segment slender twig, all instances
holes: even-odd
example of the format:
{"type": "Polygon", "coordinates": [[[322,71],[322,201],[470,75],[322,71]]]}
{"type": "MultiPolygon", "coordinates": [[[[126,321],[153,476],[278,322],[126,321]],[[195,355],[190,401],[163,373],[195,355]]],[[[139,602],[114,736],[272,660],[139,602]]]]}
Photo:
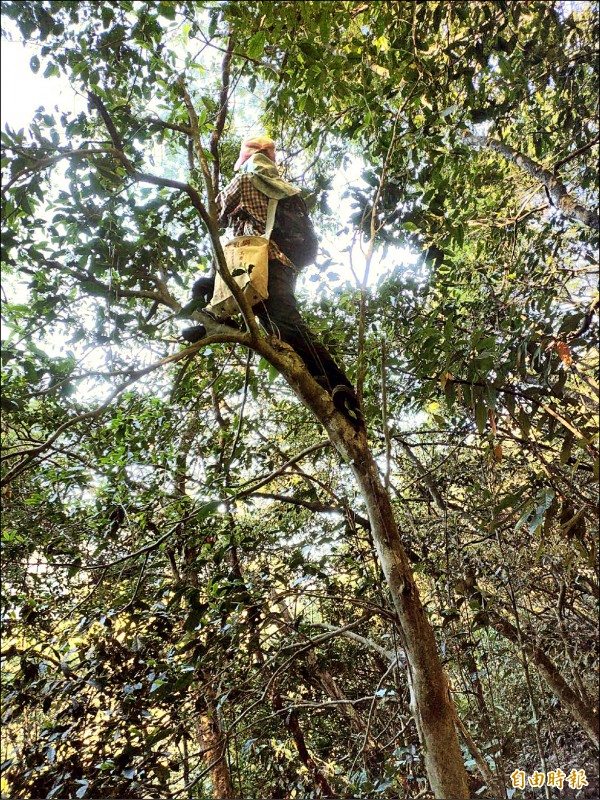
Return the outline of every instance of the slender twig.
{"type": "Polygon", "coordinates": [[[144,576],[146,571],[146,567],[152,551],[147,551],[145,555],[144,561],[140,570],[134,591],[131,598],[126,605],[118,609],[118,613],[124,612],[130,609],[133,605],[135,601],[137,596],[144,576]]]}
{"type": "Polygon", "coordinates": [[[114,399],[124,392],[127,388],[144,376],[170,363],[174,363],[199,351],[201,347],[216,343],[233,342],[243,344],[249,344],[249,335],[233,330],[231,334],[209,336],[197,343],[177,353],[164,358],[147,367],[132,372],[131,376],[111,392],[107,400],[95,409],[72,418],[57,428],[55,432],[41,444],[34,448],[2,456],[0,460],[17,457],[22,457],[22,461],[6,474],[0,483],[0,487],[6,485],[25,470],[33,460],[52,445],[65,431],[82,422],[97,418],[109,408],[114,399]]]}
{"type": "MultiPolygon", "coordinates": [[[[279,72],[275,67],[268,63],[251,57],[244,53],[232,51],[232,55],[236,57],[255,64],[271,71],[279,78],[279,72]]],[[[220,52],[227,54],[229,51],[229,43],[227,49],[214,44],[213,42],[205,37],[201,30],[200,33],[206,45],[220,52]]]]}
{"type": "Polygon", "coordinates": [[[220,172],[219,142],[222,135],[227,117],[228,109],[230,82],[230,70],[234,44],[234,39],[230,30],[226,51],[222,63],[221,79],[222,81],[219,102],[219,109],[214,129],[212,134],[210,148],[213,159],[213,188],[216,194],[219,190],[220,172]]]}
{"type": "Polygon", "coordinates": [[[365,728],[362,745],[358,751],[349,773],[352,773],[360,754],[364,752],[369,738],[371,724],[377,700],[381,699],[378,693],[384,680],[388,675],[397,665],[398,661],[394,659],[380,679],[378,683],[377,688],[373,695],[365,728]]]}
{"type": "Polygon", "coordinates": [[[356,391],[359,404],[362,405],[364,380],[366,376],[366,365],[365,352],[367,307],[368,303],[367,288],[371,265],[375,250],[376,239],[384,223],[377,225],[377,219],[378,207],[387,178],[387,174],[391,157],[395,146],[397,134],[397,127],[400,117],[412,96],[413,92],[409,93],[395,115],[391,139],[386,154],[371,211],[370,228],[370,235],[365,256],[365,266],[360,288],[359,327],[357,341],[357,357],[358,363],[356,385],[356,391]]]}
{"type": "Polygon", "coordinates": [[[94,276],[75,269],[62,266],[58,261],[52,260],[46,260],[44,263],[48,266],[54,267],[82,282],[92,283],[108,295],[113,295],[115,299],[124,298],[131,298],[150,299],[157,303],[165,304],[171,308],[178,310],[180,305],[170,297],[169,293],[164,291],[160,294],[147,290],[138,290],[122,289],[118,286],[107,285],[94,276]]]}
{"type": "Polygon", "coordinates": [[[560,168],[571,160],[577,157],[585,152],[589,149],[596,145],[600,140],[600,136],[598,135],[587,144],[581,147],[575,151],[566,156],[562,159],[556,162],[553,166],[553,171],[556,173],[560,168]]]}
{"type": "Polygon", "coordinates": [[[240,409],[237,429],[228,462],[232,463],[241,433],[243,424],[245,407],[247,399],[250,373],[250,367],[253,351],[249,349],[248,352],[245,372],[245,376],[242,401],[240,409]]]}
{"type": "Polygon", "coordinates": [[[236,496],[242,497],[255,491],[265,485],[271,482],[276,478],[283,474],[288,468],[317,450],[322,449],[331,445],[330,440],[322,440],[310,446],[293,457],[276,470],[272,472],[264,478],[260,478],[251,488],[243,489],[243,487],[257,480],[253,478],[244,484],[240,484],[237,488],[243,490],[236,496]]]}
{"type": "Polygon", "coordinates": [[[189,367],[193,361],[193,356],[190,356],[185,362],[176,377],[173,383],[173,386],[170,393],[170,398],[171,402],[176,398],[178,389],[189,367]]]}
{"type": "Polygon", "coordinates": [[[63,616],[57,620],[56,627],[58,628],[63,621],[72,616],[89,601],[94,594],[102,584],[106,575],[107,569],[103,569],[94,584],[94,585],[87,595],[63,616]]]}
{"type": "Polygon", "coordinates": [[[248,300],[229,272],[224,253],[220,240],[217,220],[218,216],[215,187],[213,185],[206,154],[202,144],[198,118],[190,95],[187,89],[184,76],[181,76],[178,81],[178,86],[183,98],[188,113],[194,146],[194,150],[200,163],[204,182],[208,208],[207,217],[205,221],[209,232],[218,270],[225,283],[230,290],[240,309],[247,328],[251,335],[252,342],[256,342],[260,337],[260,331],[248,300]]]}
{"type": "Polygon", "coordinates": [[[114,154],[113,148],[103,148],[79,150],[70,150],[51,157],[39,159],[29,166],[24,168],[11,178],[11,180],[2,187],[2,192],[5,193],[9,191],[14,184],[18,182],[21,178],[29,174],[43,169],[56,163],[66,158],[87,158],[102,154],[114,154]]]}
{"type": "Polygon", "coordinates": [[[152,542],[137,550],[131,553],[121,556],[110,562],[98,564],[83,564],[79,562],[59,563],[53,563],[52,566],[59,568],[65,568],[78,567],[83,571],[106,570],[130,560],[136,559],[140,556],[145,556],[158,548],[159,546],[176,532],[180,525],[192,519],[204,510],[211,503],[207,503],[181,518],[162,535],[152,542]]]}
{"type": "Polygon", "coordinates": [[[235,500],[244,499],[261,498],[268,499],[300,506],[317,513],[335,513],[347,517],[350,515],[353,521],[367,530],[370,530],[370,524],[369,520],[344,506],[327,504],[316,501],[310,501],[281,494],[262,492],[253,492],[249,494],[244,493],[243,497],[236,495],[235,500]]]}

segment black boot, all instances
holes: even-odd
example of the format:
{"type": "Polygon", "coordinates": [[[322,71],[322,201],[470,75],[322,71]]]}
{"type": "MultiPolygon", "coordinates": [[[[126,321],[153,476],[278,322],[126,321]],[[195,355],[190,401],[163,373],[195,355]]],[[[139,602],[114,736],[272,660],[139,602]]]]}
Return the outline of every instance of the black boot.
{"type": "Polygon", "coordinates": [[[214,291],[214,277],[205,277],[197,279],[192,288],[192,299],[183,307],[179,313],[179,317],[191,317],[195,311],[203,310],[210,300],[214,291]]]}
{"type": "Polygon", "coordinates": [[[332,392],[332,400],[336,409],[346,417],[351,424],[358,428],[364,426],[364,419],[355,392],[351,387],[344,385],[337,385],[332,392]]]}
{"type": "Polygon", "coordinates": [[[206,328],[202,325],[197,325],[192,327],[186,328],[181,331],[181,335],[184,340],[192,344],[197,342],[206,337],[207,333],[206,328]]]}

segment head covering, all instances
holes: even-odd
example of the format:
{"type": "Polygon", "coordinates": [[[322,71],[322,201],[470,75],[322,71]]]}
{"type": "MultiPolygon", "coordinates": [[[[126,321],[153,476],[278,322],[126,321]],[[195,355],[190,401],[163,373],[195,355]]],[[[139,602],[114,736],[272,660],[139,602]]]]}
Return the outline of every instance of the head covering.
{"type": "Polygon", "coordinates": [[[259,152],[249,158],[244,164],[244,172],[248,174],[254,187],[269,198],[280,200],[287,197],[300,194],[300,189],[291,184],[280,177],[278,169],[274,161],[261,152],[259,152]]]}
{"type": "Polygon", "coordinates": [[[236,171],[252,156],[259,152],[264,153],[271,161],[275,162],[275,143],[270,137],[264,136],[246,138],[242,143],[239,156],[234,168],[236,171]]]}

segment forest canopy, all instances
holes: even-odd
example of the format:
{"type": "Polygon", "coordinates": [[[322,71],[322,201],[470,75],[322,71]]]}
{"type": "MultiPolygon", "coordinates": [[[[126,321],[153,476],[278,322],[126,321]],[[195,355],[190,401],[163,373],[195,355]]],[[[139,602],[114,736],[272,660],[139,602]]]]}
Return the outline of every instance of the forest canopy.
{"type": "Polygon", "coordinates": [[[1,5],[3,38],[24,43],[36,78],[67,87],[64,104],[44,103],[22,129],[6,124],[2,140],[2,798],[508,798],[598,797],[598,66],[598,2],[275,0],[70,2],[6,0],[1,5]],[[275,139],[281,175],[301,187],[321,242],[317,263],[301,272],[297,296],[308,325],[344,365],[362,405],[367,431],[351,428],[291,350],[261,330],[241,298],[238,328],[214,323],[188,307],[194,280],[224,268],[214,196],[231,180],[242,139],[264,133],[275,139]],[[189,347],[179,336],[189,319],[207,322],[208,337],[189,347]]]}

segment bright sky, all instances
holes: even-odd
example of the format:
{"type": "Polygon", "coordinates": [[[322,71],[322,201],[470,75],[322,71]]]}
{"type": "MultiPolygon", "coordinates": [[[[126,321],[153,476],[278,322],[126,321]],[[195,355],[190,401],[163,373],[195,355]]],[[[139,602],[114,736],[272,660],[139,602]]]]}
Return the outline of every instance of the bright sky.
{"type": "MultiPolygon", "coordinates": [[[[1,61],[0,80],[1,93],[0,112],[1,126],[3,130],[7,122],[14,131],[28,126],[36,109],[43,104],[48,112],[53,110],[54,105],[59,104],[62,110],[76,113],[85,107],[85,101],[75,95],[65,80],[59,77],[43,78],[42,72],[35,74],[31,71],[30,60],[36,52],[36,48],[32,46],[25,47],[20,41],[12,41],[2,38],[0,52],[1,61]]],[[[2,26],[7,27],[4,20],[2,26]]]]}

